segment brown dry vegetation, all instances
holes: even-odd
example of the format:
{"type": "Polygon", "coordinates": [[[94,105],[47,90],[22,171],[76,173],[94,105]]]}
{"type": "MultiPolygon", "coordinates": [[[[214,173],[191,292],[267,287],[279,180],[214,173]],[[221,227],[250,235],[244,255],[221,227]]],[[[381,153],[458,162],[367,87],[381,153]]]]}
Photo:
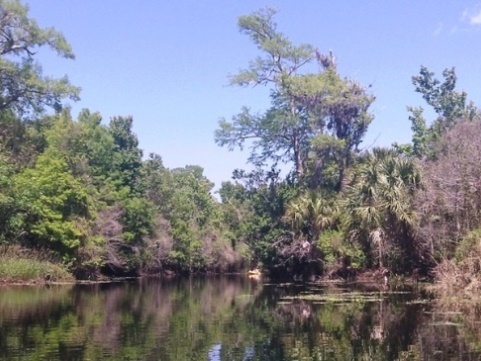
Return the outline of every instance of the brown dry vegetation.
{"type": "Polygon", "coordinates": [[[415,207],[420,217],[419,238],[427,243],[432,253],[442,258],[449,258],[453,256],[457,243],[467,232],[478,227],[481,221],[481,122],[461,122],[443,136],[438,145],[438,156],[436,160],[425,159],[420,163],[423,173],[423,188],[416,196],[415,207]]]}
{"type": "Polygon", "coordinates": [[[437,263],[433,273],[437,282],[439,292],[444,295],[457,295],[463,297],[472,297],[478,294],[481,289],[481,234],[477,230],[481,223],[481,123],[464,121],[459,123],[452,129],[447,132],[438,143],[437,160],[423,160],[421,164],[424,178],[424,188],[417,194],[415,206],[420,218],[420,226],[418,232],[418,239],[430,249],[430,253],[437,263]]]}

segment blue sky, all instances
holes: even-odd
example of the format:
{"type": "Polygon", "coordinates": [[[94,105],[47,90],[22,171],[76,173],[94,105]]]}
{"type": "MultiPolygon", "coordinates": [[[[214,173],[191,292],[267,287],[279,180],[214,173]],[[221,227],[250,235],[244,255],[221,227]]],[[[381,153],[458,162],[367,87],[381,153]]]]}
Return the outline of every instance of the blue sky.
{"type": "Polygon", "coordinates": [[[296,43],[310,43],[323,52],[334,51],[340,73],[365,85],[372,84],[371,91],[377,97],[371,112],[376,115],[363,145],[389,145],[394,142],[409,142],[411,135],[406,106],[424,105],[421,96],[414,92],[410,77],[418,73],[423,64],[440,76],[444,68],[455,66],[458,76],[458,88],[467,91],[469,98],[481,106],[481,2],[452,0],[359,1],[351,0],[328,1],[190,0],[163,1],[159,0],[125,1],[111,0],[29,0],[30,14],[42,26],[52,26],[63,33],[71,44],[76,55],[76,61],[65,60],[43,50],[38,55],[46,75],[61,76],[67,74],[72,83],[82,87],[81,101],[72,105],[74,116],[83,108],[100,111],[106,124],[113,115],[133,115],[134,127],[145,155],[151,152],[159,153],[169,168],[195,164],[204,167],[206,175],[219,186],[221,181],[229,179],[234,168],[246,168],[247,151],[230,152],[215,145],[213,135],[221,116],[229,119],[245,105],[260,112],[269,106],[268,90],[264,88],[239,88],[227,86],[227,77],[248,64],[258,53],[256,48],[237,28],[237,18],[269,5],[276,8],[278,28],[296,43]]]}

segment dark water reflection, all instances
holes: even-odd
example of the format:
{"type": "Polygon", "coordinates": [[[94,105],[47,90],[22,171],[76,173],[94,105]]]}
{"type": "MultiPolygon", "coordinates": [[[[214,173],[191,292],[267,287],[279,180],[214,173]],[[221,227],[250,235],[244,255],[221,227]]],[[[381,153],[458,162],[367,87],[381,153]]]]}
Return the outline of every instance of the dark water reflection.
{"type": "Polygon", "coordinates": [[[284,361],[292,360],[480,360],[481,332],[475,319],[465,323],[465,317],[457,313],[441,312],[437,303],[420,292],[361,288],[322,287],[318,286],[268,285],[239,276],[166,280],[154,279],[123,283],[88,285],[41,287],[16,287],[0,289],[0,360],[196,360],[236,360],[243,361],[266,360],[284,361]]]}

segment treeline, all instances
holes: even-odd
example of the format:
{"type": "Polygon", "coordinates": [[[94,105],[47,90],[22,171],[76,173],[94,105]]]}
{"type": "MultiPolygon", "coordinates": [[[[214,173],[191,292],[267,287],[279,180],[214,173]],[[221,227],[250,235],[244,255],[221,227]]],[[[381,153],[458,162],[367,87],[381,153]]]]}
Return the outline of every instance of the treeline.
{"type": "MultiPolygon", "coordinates": [[[[113,117],[106,125],[99,113],[83,110],[74,120],[69,109],[62,106],[63,98],[78,100],[79,88],[72,86],[67,78],[55,79],[42,76],[40,65],[33,59],[39,47],[47,47],[66,58],[74,58],[70,46],[59,32],[52,29],[42,29],[28,15],[28,9],[18,1],[0,1],[0,82],[2,90],[0,96],[0,244],[16,248],[21,255],[24,248],[37,250],[40,258],[66,265],[78,278],[93,278],[102,274],[120,276],[137,275],[144,272],[155,273],[168,270],[176,272],[213,271],[234,271],[244,267],[249,257],[247,246],[227,238],[223,220],[223,208],[211,195],[213,184],[204,176],[202,167],[191,166],[175,169],[166,169],[159,155],[154,154],[144,157],[137,137],[132,130],[133,119],[129,117],[113,117]]],[[[11,256],[11,250],[3,253],[11,256]]]]}
{"type": "Polygon", "coordinates": [[[83,110],[75,122],[67,109],[57,114],[43,117],[31,122],[19,122],[14,116],[9,120],[15,125],[5,137],[17,139],[15,149],[5,147],[2,160],[2,243],[13,243],[50,251],[56,260],[66,263],[79,278],[90,278],[101,272],[113,275],[134,275],[140,272],[157,272],[168,269],[178,271],[219,271],[236,270],[242,266],[242,244],[235,250],[225,237],[221,220],[222,210],[211,195],[213,184],[206,179],[201,168],[195,165],[171,170],[165,168],[160,157],[153,153],[143,161],[136,136],[132,131],[132,117],[116,117],[111,119],[108,125],[103,125],[99,114],[83,110]]]}
{"type": "Polygon", "coordinates": [[[221,120],[215,135],[216,142],[231,149],[246,146],[251,150],[250,159],[256,170],[250,173],[234,171],[235,182],[223,183],[220,193],[224,204],[231,204],[232,217],[227,223],[232,233],[249,245],[258,259],[273,272],[303,278],[321,274],[329,276],[349,278],[360,271],[373,271],[381,275],[394,274],[443,280],[452,288],[478,287],[477,274],[481,268],[480,230],[481,188],[479,169],[481,150],[481,118],[478,108],[467,99],[467,94],[456,89],[457,79],[454,68],[445,69],[440,80],[424,66],[412,80],[415,91],[420,94],[435,117],[428,122],[421,107],[407,107],[413,135],[411,144],[394,144],[388,148],[359,149],[373,117],[369,109],[375,98],[369,88],[339,74],[333,52],[325,55],[311,45],[295,45],[276,28],[274,9],[265,9],[239,19],[240,30],[258,47],[260,54],[246,69],[231,77],[231,85],[270,86],[271,107],[263,113],[254,113],[246,107],[230,120],[221,120]],[[279,166],[282,162],[293,166],[287,177],[280,177],[279,166]]]}
{"type": "Polygon", "coordinates": [[[224,182],[219,190],[220,202],[212,196],[213,186],[198,165],[168,170],[159,155],[144,157],[130,117],[114,117],[106,124],[99,114],[85,109],[74,120],[69,109],[62,106],[64,98],[78,100],[80,90],[67,80],[44,77],[34,55],[38,47],[47,47],[66,58],[75,57],[65,38],[55,30],[40,28],[19,1],[1,0],[0,5],[0,87],[0,243],[11,249],[36,250],[51,261],[65,265],[78,278],[94,278],[103,275],[125,276],[152,273],[228,272],[259,266],[276,276],[304,278],[321,275],[348,278],[363,270],[428,277],[464,274],[458,286],[472,285],[480,268],[481,175],[478,170],[481,159],[481,131],[480,112],[456,86],[455,68],[445,70],[440,80],[424,66],[412,79],[414,87],[437,116],[428,122],[421,108],[408,108],[413,132],[412,143],[362,150],[360,146],[373,118],[369,109],[375,98],[364,85],[339,74],[333,52],[326,55],[311,45],[295,45],[277,29],[272,8],[239,18],[239,28],[257,47],[261,54],[247,68],[230,78],[231,84],[269,86],[271,107],[261,114],[245,108],[230,120],[222,119],[215,133],[215,142],[230,149],[248,147],[254,171],[235,170],[232,181],[224,182]],[[291,166],[290,173],[279,170],[291,166]]]}

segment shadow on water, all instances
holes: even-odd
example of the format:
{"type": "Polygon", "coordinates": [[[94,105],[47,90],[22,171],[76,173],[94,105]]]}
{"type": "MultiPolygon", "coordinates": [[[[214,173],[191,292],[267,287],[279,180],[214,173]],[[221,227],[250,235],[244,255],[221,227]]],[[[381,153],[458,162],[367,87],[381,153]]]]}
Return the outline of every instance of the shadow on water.
{"type": "Polygon", "coordinates": [[[478,329],[481,312],[471,312],[468,323],[463,313],[440,311],[437,302],[421,291],[410,289],[382,289],[366,286],[267,284],[241,276],[176,279],[149,279],[120,283],[67,286],[2,288],[0,294],[0,360],[186,360],[233,361],[276,360],[465,360],[478,359],[481,348],[481,333],[478,329]]]}

